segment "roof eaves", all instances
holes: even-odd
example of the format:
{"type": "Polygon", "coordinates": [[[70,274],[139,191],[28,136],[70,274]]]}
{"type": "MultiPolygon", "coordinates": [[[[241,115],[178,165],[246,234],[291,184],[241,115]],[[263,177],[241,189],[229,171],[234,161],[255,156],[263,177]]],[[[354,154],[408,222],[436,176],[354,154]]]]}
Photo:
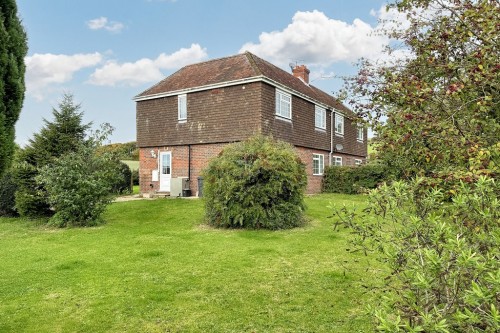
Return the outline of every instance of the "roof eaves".
{"type": "Polygon", "coordinates": [[[262,81],[266,78],[261,75],[257,76],[254,76],[242,79],[235,80],[201,86],[171,91],[154,94],[142,96],[138,95],[132,99],[137,102],[147,100],[155,99],[160,98],[177,95],[185,93],[190,93],[194,92],[220,88],[230,86],[261,81],[262,81]]]}

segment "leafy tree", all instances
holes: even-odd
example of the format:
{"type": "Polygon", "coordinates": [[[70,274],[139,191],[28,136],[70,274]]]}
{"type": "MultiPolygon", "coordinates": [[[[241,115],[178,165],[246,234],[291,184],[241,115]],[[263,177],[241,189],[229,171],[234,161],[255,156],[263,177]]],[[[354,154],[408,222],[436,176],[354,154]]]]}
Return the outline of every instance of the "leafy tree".
{"type": "Polygon", "coordinates": [[[113,198],[112,192],[114,185],[118,183],[123,175],[120,173],[121,163],[115,159],[113,155],[108,153],[96,154],[97,150],[105,139],[112,131],[111,126],[105,124],[102,129],[89,139],[79,143],[75,150],[68,152],[41,168],[36,180],[47,192],[48,201],[56,214],[49,219],[50,224],[61,227],[72,226],[93,226],[103,222],[101,216],[107,206],[113,198]]]}
{"type": "Polygon", "coordinates": [[[15,0],[2,0],[0,3],[0,177],[11,164],[12,156],[14,151],[15,125],[20,114],[24,98],[25,86],[24,80],[25,68],[24,58],[27,53],[27,37],[25,32],[17,15],[17,8],[15,0]]]}
{"type": "Polygon", "coordinates": [[[303,216],[304,205],[303,200],[307,179],[304,165],[290,144],[263,136],[255,136],[245,141],[233,144],[225,148],[218,157],[212,160],[204,173],[204,195],[206,199],[206,216],[208,223],[216,227],[235,228],[251,228],[282,229],[296,227],[303,223],[303,216]]]}
{"type": "Polygon", "coordinates": [[[335,212],[339,222],[355,232],[354,243],[361,249],[379,251],[380,257],[390,268],[385,295],[374,308],[379,331],[388,332],[500,332],[500,241],[499,190],[500,158],[499,42],[500,2],[493,0],[397,0],[387,7],[404,15],[409,21],[408,29],[397,25],[387,25],[384,33],[401,42],[409,56],[397,59],[391,49],[389,55],[390,62],[378,63],[363,61],[358,75],[347,82],[346,86],[353,108],[368,119],[378,134],[378,156],[403,180],[371,192],[368,215],[345,210],[335,212]]]}
{"type": "Polygon", "coordinates": [[[388,8],[405,14],[410,24],[408,29],[389,29],[384,31],[391,37],[402,42],[409,56],[402,59],[392,58],[392,62],[383,64],[366,61],[362,62],[359,74],[348,81],[347,90],[351,97],[350,104],[361,114],[369,118],[378,134],[378,154],[400,176],[410,178],[416,175],[459,178],[476,177],[481,174],[499,172],[500,104],[499,95],[500,55],[498,35],[500,16],[499,2],[492,0],[459,0],[455,1],[433,0],[398,0],[388,8]]]}
{"type": "Polygon", "coordinates": [[[82,124],[83,112],[80,112],[80,105],[74,103],[73,96],[65,93],[58,109],[53,109],[53,121],[44,120],[45,125],[29,142],[27,146],[19,152],[18,161],[14,168],[15,177],[19,187],[16,193],[16,207],[19,213],[24,216],[49,216],[53,214],[48,200],[47,193],[43,185],[37,183],[35,179],[41,168],[52,163],[59,157],[69,152],[75,151],[84,142],[86,131],[90,128],[90,124],[82,124]]]}

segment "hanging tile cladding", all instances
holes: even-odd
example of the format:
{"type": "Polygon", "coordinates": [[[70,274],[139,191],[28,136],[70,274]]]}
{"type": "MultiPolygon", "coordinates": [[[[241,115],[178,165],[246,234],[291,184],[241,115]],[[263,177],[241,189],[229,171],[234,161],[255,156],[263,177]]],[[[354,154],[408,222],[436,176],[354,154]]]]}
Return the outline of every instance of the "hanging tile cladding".
{"type": "Polygon", "coordinates": [[[275,115],[275,88],[267,84],[263,84],[262,101],[263,101],[262,114],[262,132],[268,135],[272,135],[274,138],[284,140],[296,146],[298,146],[325,150],[330,151],[330,116],[327,112],[327,129],[320,131],[315,129],[315,106],[314,104],[292,94],[292,120],[280,118],[275,115]]]}
{"type": "MultiPolygon", "coordinates": [[[[327,111],[326,116],[326,130],[320,130],[315,128],[315,104],[294,95],[292,97],[292,121],[284,120],[275,115],[275,87],[263,83],[262,99],[263,103],[262,110],[262,115],[263,121],[262,128],[262,132],[266,134],[291,143],[296,146],[325,150],[330,152],[331,140],[331,112],[327,111]]],[[[344,121],[344,137],[334,136],[333,141],[334,146],[339,143],[344,146],[343,153],[367,157],[366,132],[364,143],[357,142],[356,137],[356,124],[350,119],[346,117],[344,121]]]]}
{"type": "Polygon", "coordinates": [[[137,141],[139,147],[225,142],[240,141],[260,131],[261,95],[261,83],[257,82],[243,85],[239,85],[191,93],[187,93],[187,121],[183,123],[178,122],[177,96],[173,96],[137,102],[137,141]]]}
{"type": "Polygon", "coordinates": [[[334,135],[333,141],[334,151],[337,144],[342,144],[343,148],[340,152],[345,154],[354,155],[360,157],[367,158],[367,132],[368,131],[364,130],[364,138],[363,142],[357,142],[357,124],[350,119],[344,117],[344,135],[342,136],[334,135]]]}

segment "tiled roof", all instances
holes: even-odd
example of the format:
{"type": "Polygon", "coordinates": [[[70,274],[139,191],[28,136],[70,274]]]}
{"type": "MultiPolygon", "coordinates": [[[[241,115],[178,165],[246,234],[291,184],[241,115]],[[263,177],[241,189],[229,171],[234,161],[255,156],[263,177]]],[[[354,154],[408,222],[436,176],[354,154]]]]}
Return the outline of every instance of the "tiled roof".
{"type": "Polygon", "coordinates": [[[237,55],[221,58],[186,66],[169,76],[152,87],[139,94],[136,98],[162,94],[175,91],[219,84],[227,82],[253,78],[264,77],[288,88],[311,99],[342,111],[348,115],[354,115],[351,111],[343,105],[332,96],[311,85],[305,84],[302,80],[249,52],[245,52],[237,55]]]}

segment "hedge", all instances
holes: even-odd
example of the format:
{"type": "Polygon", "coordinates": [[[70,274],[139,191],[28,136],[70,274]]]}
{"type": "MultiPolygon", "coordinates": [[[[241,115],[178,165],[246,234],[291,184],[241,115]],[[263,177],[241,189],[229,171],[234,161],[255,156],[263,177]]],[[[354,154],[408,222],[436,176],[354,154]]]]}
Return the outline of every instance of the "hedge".
{"type": "Polygon", "coordinates": [[[337,166],[325,167],[322,187],[322,191],[328,193],[338,193],[351,194],[362,193],[368,189],[373,189],[387,178],[387,171],[384,165],[380,164],[365,164],[367,165],[355,166],[337,166]]]}

